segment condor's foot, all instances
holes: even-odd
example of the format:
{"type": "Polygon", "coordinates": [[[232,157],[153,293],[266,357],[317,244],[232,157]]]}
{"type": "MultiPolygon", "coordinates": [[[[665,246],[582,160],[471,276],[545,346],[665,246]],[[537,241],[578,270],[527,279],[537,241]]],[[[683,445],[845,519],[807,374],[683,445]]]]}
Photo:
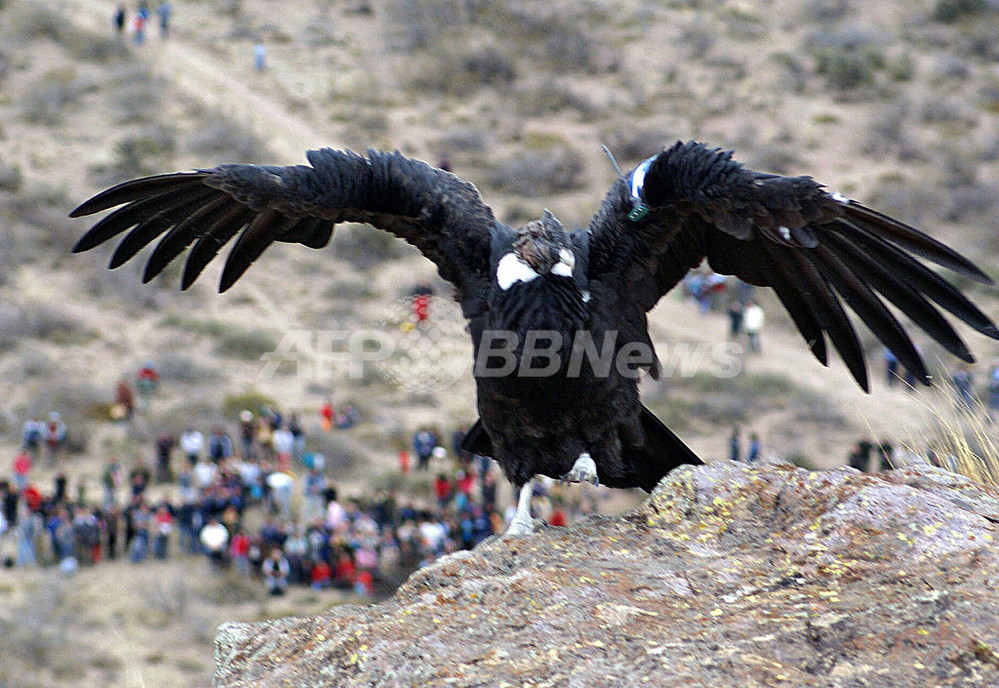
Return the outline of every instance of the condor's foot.
{"type": "Polygon", "coordinates": [[[570,471],[560,477],[560,482],[589,482],[595,486],[599,485],[599,480],[595,463],[589,453],[583,452],[579,456],[570,471]]]}
{"type": "Polygon", "coordinates": [[[541,522],[532,518],[530,513],[531,501],[533,494],[533,479],[520,488],[517,509],[506,530],[503,534],[503,538],[533,535],[540,526],[541,522]]]}

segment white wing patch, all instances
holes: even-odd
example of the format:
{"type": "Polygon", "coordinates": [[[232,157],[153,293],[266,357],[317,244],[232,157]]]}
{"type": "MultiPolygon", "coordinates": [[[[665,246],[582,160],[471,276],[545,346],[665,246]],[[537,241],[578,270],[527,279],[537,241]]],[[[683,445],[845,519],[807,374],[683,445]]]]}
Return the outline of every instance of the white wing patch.
{"type": "Polygon", "coordinates": [[[524,261],[511,252],[503,256],[500,260],[497,266],[496,273],[497,282],[502,290],[508,290],[515,282],[528,282],[539,277],[538,273],[534,270],[524,261]]]}
{"type": "Polygon", "coordinates": [[[632,174],[631,181],[631,194],[633,199],[637,200],[641,200],[641,191],[643,187],[646,174],[651,164],[658,154],[647,159],[636,168],[632,174]]]}
{"type": "Polygon", "coordinates": [[[845,205],[850,203],[851,199],[843,195],[838,192],[833,192],[831,195],[832,199],[837,202],[845,205]]]}

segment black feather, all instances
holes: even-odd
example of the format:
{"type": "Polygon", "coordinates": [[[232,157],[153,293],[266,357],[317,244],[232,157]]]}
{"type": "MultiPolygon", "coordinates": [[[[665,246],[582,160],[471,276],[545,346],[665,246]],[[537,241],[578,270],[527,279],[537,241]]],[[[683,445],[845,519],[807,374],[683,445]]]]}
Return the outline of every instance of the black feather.
{"type": "Polygon", "coordinates": [[[274,240],[286,226],[290,225],[294,220],[276,211],[268,210],[257,215],[240,235],[234,244],[227,259],[221,277],[219,291],[226,292],[274,240]]]}
{"type": "Polygon", "coordinates": [[[911,341],[895,318],[875,294],[828,248],[820,246],[811,255],[822,274],[871,330],[899,359],[906,368],[925,383],[929,385],[929,378],[923,362],[911,341]]]}
{"type": "Polygon", "coordinates": [[[75,218],[95,213],[132,201],[156,195],[160,196],[173,192],[187,190],[201,185],[206,176],[206,172],[191,172],[160,175],[124,182],[99,193],[70,212],[69,216],[75,218]]]}
{"type": "Polygon", "coordinates": [[[981,283],[986,284],[993,284],[992,279],[958,253],[924,233],[894,219],[872,210],[854,201],[850,201],[845,207],[846,216],[852,223],[889,239],[896,244],[940,265],[981,283]]]}
{"type": "Polygon", "coordinates": [[[824,239],[843,261],[847,261],[856,274],[909,317],[928,334],[953,354],[970,364],[974,358],[964,343],[944,317],[909,284],[897,277],[894,270],[837,233],[828,232],[824,239]]]}
{"type": "Polygon", "coordinates": [[[235,206],[227,212],[199,238],[190,251],[184,266],[181,283],[181,288],[185,290],[190,287],[206,266],[218,253],[221,249],[247,222],[251,221],[255,214],[252,210],[244,206],[235,206]]]}
{"type": "Polygon", "coordinates": [[[191,192],[186,188],[172,190],[166,194],[146,197],[133,201],[109,214],[97,223],[77,241],[72,250],[76,253],[87,251],[127,230],[163,210],[168,208],[177,201],[185,198],[191,192]]]}
{"type": "Polygon", "coordinates": [[[918,261],[895,246],[879,239],[867,230],[846,221],[840,221],[829,226],[850,237],[866,250],[868,254],[890,268],[891,272],[905,275],[906,282],[919,292],[981,333],[994,339],[999,339],[999,332],[994,323],[952,285],[918,261]]]}
{"type": "Polygon", "coordinates": [[[147,283],[157,275],[186,248],[200,236],[198,226],[210,226],[216,222],[224,212],[230,209],[232,202],[228,196],[222,194],[204,205],[179,223],[166,233],[154,249],[149,258],[143,274],[143,282],[147,283]]]}

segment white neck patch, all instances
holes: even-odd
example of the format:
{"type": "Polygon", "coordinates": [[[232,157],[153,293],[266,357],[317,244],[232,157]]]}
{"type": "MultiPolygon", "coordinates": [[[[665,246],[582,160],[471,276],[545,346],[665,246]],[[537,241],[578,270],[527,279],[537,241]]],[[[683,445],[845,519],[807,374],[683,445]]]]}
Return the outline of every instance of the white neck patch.
{"type": "Polygon", "coordinates": [[[516,282],[528,282],[539,277],[538,273],[525,262],[518,257],[515,253],[511,252],[503,256],[498,263],[496,271],[496,277],[499,285],[502,290],[507,290],[516,282]]]}
{"type": "Polygon", "coordinates": [[[553,266],[551,270],[551,274],[567,277],[572,277],[572,273],[575,265],[575,258],[573,254],[566,249],[561,249],[559,254],[560,256],[560,261],[553,266]]]}

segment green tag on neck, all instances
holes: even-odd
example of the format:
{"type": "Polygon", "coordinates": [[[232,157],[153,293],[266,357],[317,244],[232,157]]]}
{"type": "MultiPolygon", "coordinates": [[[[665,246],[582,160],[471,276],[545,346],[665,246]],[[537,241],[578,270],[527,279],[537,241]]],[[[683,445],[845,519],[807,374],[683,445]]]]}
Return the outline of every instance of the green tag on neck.
{"type": "Polygon", "coordinates": [[[647,215],[650,210],[650,208],[640,201],[626,216],[629,221],[634,222],[638,222],[647,215]]]}

